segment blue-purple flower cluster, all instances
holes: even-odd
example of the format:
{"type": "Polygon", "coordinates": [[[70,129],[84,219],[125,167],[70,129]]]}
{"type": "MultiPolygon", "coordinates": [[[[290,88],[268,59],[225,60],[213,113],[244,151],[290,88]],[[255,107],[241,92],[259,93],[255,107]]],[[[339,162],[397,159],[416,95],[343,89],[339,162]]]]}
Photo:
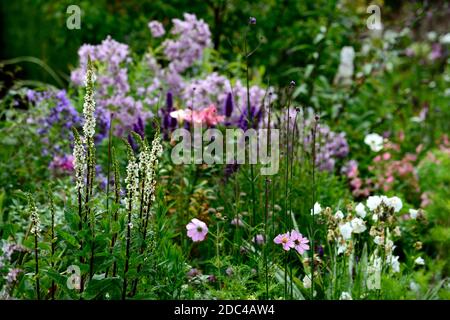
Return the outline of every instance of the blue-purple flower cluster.
{"type": "Polygon", "coordinates": [[[40,118],[36,120],[39,125],[37,133],[42,136],[41,140],[44,146],[42,150],[43,155],[63,155],[66,151],[61,143],[65,141],[72,141],[73,137],[72,132],[72,127],[78,127],[81,123],[81,119],[78,112],[69,99],[65,90],[55,91],[51,90],[41,91],[36,91],[29,89],[26,93],[28,100],[44,112],[40,118]],[[51,133],[53,131],[57,131],[58,141],[50,141],[51,133]]]}

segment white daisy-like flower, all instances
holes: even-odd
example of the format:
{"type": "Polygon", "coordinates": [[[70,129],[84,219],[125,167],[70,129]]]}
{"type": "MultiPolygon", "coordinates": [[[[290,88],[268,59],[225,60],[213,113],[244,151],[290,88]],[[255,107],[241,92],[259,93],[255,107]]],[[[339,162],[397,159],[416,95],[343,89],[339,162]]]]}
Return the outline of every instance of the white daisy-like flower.
{"type": "Polygon", "coordinates": [[[355,208],[355,210],[357,214],[358,215],[362,218],[365,218],[366,214],[367,214],[365,208],[364,204],[360,203],[358,203],[358,204],[355,208]]]}
{"type": "Polygon", "coordinates": [[[383,149],[383,137],[375,133],[370,133],[372,134],[368,134],[364,139],[364,143],[368,145],[372,151],[377,152],[383,149]]]}

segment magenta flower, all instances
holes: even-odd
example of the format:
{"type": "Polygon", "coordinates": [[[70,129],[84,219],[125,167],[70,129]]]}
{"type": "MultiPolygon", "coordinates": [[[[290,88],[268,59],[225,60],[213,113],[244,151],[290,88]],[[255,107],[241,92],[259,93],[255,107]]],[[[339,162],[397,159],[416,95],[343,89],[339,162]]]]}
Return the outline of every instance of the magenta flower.
{"type": "Polygon", "coordinates": [[[291,232],[291,236],[290,238],[292,242],[293,240],[294,246],[294,247],[300,255],[301,254],[302,254],[310,248],[308,244],[309,242],[309,240],[305,237],[302,236],[302,234],[295,230],[292,230],[291,232]]]}
{"type": "Polygon", "coordinates": [[[294,247],[294,243],[291,238],[289,232],[284,234],[280,234],[274,238],[274,243],[278,244],[282,244],[284,250],[288,251],[292,248],[294,247]]]}
{"type": "Polygon", "coordinates": [[[187,232],[187,236],[191,238],[194,242],[199,242],[204,240],[208,232],[208,228],[206,224],[203,222],[195,218],[193,218],[186,226],[187,232]]]}

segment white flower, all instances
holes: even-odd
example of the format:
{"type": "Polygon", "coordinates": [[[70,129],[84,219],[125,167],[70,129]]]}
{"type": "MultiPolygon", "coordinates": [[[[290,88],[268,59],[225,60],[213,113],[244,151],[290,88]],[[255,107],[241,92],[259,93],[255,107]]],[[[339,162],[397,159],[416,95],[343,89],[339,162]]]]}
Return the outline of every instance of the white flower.
{"type": "Polygon", "coordinates": [[[402,208],[403,204],[401,199],[395,196],[390,198],[389,199],[388,197],[386,201],[384,201],[388,206],[394,209],[394,212],[399,212],[402,208]]]}
{"type": "Polygon", "coordinates": [[[314,204],[314,208],[311,211],[311,215],[317,215],[321,213],[322,211],[321,205],[317,202],[314,204]]]}
{"type": "Polygon", "coordinates": [[[342,292],[340,298],[340,300],[352,300],[351,294],[348,292],[342,292]]]}
{"type": "Polygon", "coordinates": [[[372,151],[377,152],[383,149],[383,137],[375,133],[370,133],[372,134],[369,134],[365,137],[364,142],[366,144],[370,147],[372,151]]]}
{"type": "Polygon", "coordinates": [[[392,270],[397,273],[400,271],[400,264],[398,260],[399,258],[399,256],[395,256],[391,255],[387,257],[386,262],[388,262],[391,266],[392,270]]]}
{"type": "Polygon", "coordinates": [[[367,268],[367,273],[368,275],[366,283],[368,290],[377,290],[381,288],[381,275],[382,261],[381,257],[377,257],[376,252],[371,256],[369,264],[367,268]]]}
{"type": "Polygon", "coordinates": [[[375,212],[372,216],[372,220],[375,222],[379,221],[378,220],[378,216],[375,212]]]}
{"type": "Polygon", "coordinates": [[[359,218],[355,218],[351,220],[350,225],[351,223],[352,232],[358,234],[363,232],[367,229],[365,224],[364,220],[363,220],[359,218]]]}
{"type": "Polygon", "coordinates": [[[435,31],[431,31],[427,33],[427,36],[428,40],[434,42],[437,38],[437,33],[435,31]]]}
{"type": "Polygon", "coordinates": [[[410,290],[411,290],[415,292],[419,291],[420,290],[420,286],[416,283],[417,282],[411,281],[409,286],[410,290]]]}
{"type": "Polygon", "coordinates": [[[346,46],[341,49],[340,58],[340,62],[337,73],[335,77],[335,83],[345,85],[350,85],[352,82],[352,78],[354,71],[354,63],[353,63],[355,56],[355,52],[353,47],[349,46],[346,46]]]}
{"type": "Polygon", "coordinates": [[[418,214],[418,210],[413,209],[409,209],[410,216],[412,219],[416,219],[418,214]]]}
{"type": "Polygon", "coordinates": [[[335,219],[340,220],[344,218],[344,213],[343,215],[342,211],[338,210],[335,214],[334,217],[335,219]]]}
{"type": "Polygon", "coordinates": [[[395,248],[395,246],[392,240],[388,239],[386,242],[385,246],[386,252],[391,253],[392,253],[392,252],[395,248]]]}
{"type": "Polygon", "coordinates": [[[347,240],[351,238],[352,231],[352,227],[350,223],[348,221],[347,223],[339,225],[339,229],[342,236],[345,240],[347,240]]]}
{"type": "Polygon", "coordinates": [[[414,262],[415,264],[420,265],[425,265],[425,260],[421,257],[419,257],[415,259],[414,262]]]}
{"type": "Polygon", "coordinates": [[[355,207],[355,209],[356,213],[362,218],[364,218],[366,216],[366,212],[364,204],[360,203],[355,207]]]}
{"type": "Polygon", "coordinates": [[[341,238],[340,238],[337,243],[338,243],[338,255],[342,254],[343,253],[347,250],[347,245],[346,241],[341,238]]]}
{"type": "Polygon", "coordinates": [[[382,200],[381,197],[377,196],[369,196],[366,203],[367,206],[370,210],[371,211],[375,210],[381,203],[382,200]]]}
{"type": "Polygon", "coordinates": [[[305,275],[302,281],[303,283],[304,288],[308,289],[311,288],[312,283],[311,280],[310,275],[305,275]]]}
{"type": "Polygon", "coordinates": [[[375,236],[374,241],[374,243],[378,245],[382,245],[384,241],[384,240],[383,238],[379,236],[375,236]]]}
{"type": "Polygon", "coordinates": [[[450,44],[450,33],[448,33],[440,37],[440,42],[443,44],[450,44]]]}

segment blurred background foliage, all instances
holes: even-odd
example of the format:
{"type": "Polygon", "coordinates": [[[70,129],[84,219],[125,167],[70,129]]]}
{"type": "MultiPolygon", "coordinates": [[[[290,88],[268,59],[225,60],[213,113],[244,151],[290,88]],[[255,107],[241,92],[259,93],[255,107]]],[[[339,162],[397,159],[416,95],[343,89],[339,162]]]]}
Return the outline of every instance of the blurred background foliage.
{"type": "MultiPolygon", "coordinates": [[[[255,1],[221,0],[163,0],[115,1],[32,0],[21,0],[13,1],[1,0],[0,5],[1,32],[0,37],[0,59],[4,60],[24,56],[32,56],[40,59],[59,75],[63,83],[67,83],[70,70],[77,65],[77,50],[83,43],[98,44],[108,35],[120,42],[128,43],[135,54],[143,54],[152,38],[146,24],[151,20],[160,20],[167,28],[172,18],[179,18],[182,12],[194,13],[208,23],[213,35],[214,46],[228,61],[233,61],[243,43],[243,35],[248,17],[253,16],[257,18],[257,36],[253,41],[261,41],[261,52],[252,56],[252,64],[265,67],[272,83],[288,83],[295,73],[310,64],[316,63],[314,53],[324,53],[318,58],[321,68],[317,71],[332,78],[339,60],[339,50],[326,50],[326,47],[337,48],[359,42],[354,37],[366,31],[365,21],[369,14],[365,12],[368,4],[376,3],[382,6],[383,24],[413,25],[418,37],[432,25],[434,30],[448,30],[448,23],[443,12],[435,14],[432,19],[419,19],[414,13],[422,14],[429,11],[428,7],[440,8],[444,1],[341,1],[319,0],[315,1],[279,0],[255,1]],[[81,30],[66,28],[67,6],[77,4],[82,9],[81,30]],[[322,41],[321,28],[327,27],[326,41],[322,41]]],[[[10,67],[15,77],[52,83],[61,86],[50,74],[34,63],[25,62],[10,67]]]]}

